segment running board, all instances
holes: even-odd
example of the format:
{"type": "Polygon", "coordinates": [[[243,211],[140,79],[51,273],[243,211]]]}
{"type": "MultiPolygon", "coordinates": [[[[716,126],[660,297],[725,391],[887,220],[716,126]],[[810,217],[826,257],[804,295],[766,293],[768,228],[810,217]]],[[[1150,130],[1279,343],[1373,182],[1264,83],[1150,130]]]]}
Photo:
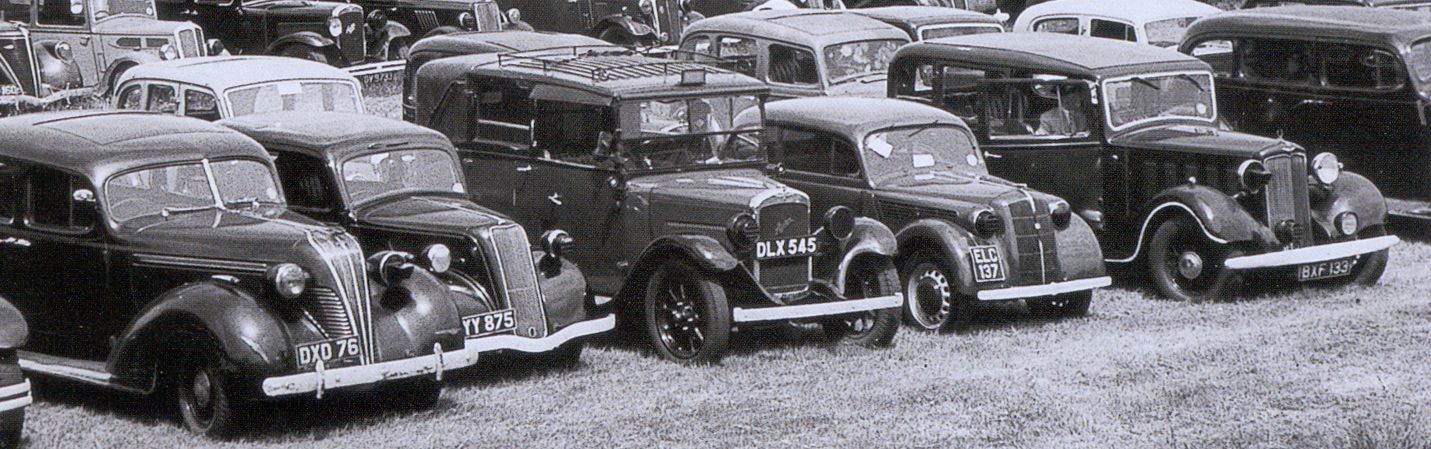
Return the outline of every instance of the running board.
{"type": "Polygon", "coordinates": [[[20,368],[29,372],[71,380],[105,388],[119,390],[139,394],[146,394],[144,390],[116,383],[112,375],[105,371],[105,364],[101,362],[55,356],[23,351],[18,351],[20,368]]]}

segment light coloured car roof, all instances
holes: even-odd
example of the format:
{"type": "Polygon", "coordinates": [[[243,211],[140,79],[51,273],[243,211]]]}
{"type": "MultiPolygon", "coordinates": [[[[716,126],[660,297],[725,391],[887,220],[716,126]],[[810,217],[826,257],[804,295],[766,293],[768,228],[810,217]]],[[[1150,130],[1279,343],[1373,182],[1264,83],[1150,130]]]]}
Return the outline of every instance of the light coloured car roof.
{"type": "Polygon", "coordinates": [[[908,34],[902,30],[879,20],[851,12],[804,9],[788,10],[749,11],[712,17],[694,22],[686,28],[684,35],[689,36],[698,32],[723,32],[756,36],[819,48],[829,45],[857,41],[887,39],[909,40],[908,34]]]}
{"type": "Polygon", "coordinates": [[[125,72],[120,80],[120,84],[137,79],[165,80],[205,86],[219,93],[233,87],[273,81],[296,79],[329,79],[350,81],[356,83],[357,79],[345,71],[322,63],[294,58],[265,56],[215,56],[213,57],[187,58],[139,65],[125,72]]]}
{"type": "Polygon", "coordinates": [[[1122,19],[1139,25],[1158,20],[1187,17],[1199,17],[1221,12],[1219,8],[1194,0],[1057,0],[1032,6],[1024,10],[1015,21],[1014,31],[1027,31],[1032,20],[1039,17],[1050,15],[1070,15],[1093,16],[1122,19]]]}

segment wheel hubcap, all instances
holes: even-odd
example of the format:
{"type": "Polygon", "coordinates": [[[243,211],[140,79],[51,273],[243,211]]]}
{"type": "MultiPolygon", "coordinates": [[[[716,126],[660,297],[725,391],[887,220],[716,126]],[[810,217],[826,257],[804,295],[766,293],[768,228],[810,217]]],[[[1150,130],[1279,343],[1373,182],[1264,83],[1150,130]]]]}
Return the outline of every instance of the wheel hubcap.
{"type": "Polygon", "coordinates": [[[201,408],[208,408],[211,400],[212,384],[207,372],[201,370],[195,374],[193,381],[192,390],[195,400],[196,405],[201,408]]]}
{"type": "Polygon", "coordinates": [[[934,268],[929,268],[921,271],[919,275],[912,279],[905,295],[911,299],[910,305],[911,313],[920,325],[927,328],[937,327],[945,321],[950,314],[952,306],[949,280],[942,271],[934,268]]]}
{"type": "Polygon", "coordinates": [[[677,357],[686,358],[693,357],[700,349],[703,344],[704,336],[701,329],[704,323],[695,301],[688,293],[685,284],[673,283],[665,288],[665,292],[658,300],[657,323],[662,344],[677,357]]]}
{"type": "Polygon", "coordinates": [[[1202,274],[1204,266],[1203,258],[1195,252],[1191,251],[1185,251],[1177,258],[1177,268],[1180,275],[1185,279],[1194,280],[1199,278],[1202,274]]]}

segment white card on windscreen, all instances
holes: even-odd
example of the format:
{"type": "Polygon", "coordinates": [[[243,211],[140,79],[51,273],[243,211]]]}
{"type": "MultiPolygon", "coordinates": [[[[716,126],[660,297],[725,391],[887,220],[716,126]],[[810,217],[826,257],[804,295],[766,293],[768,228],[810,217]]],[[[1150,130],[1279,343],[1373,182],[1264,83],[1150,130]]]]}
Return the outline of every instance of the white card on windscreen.
{"type": "Polygon", "coordinates": [[[912,157],[913,168],[924,168],[931,167],[935,165],[934,157],[930,154],[913,154],[912,157]]]}

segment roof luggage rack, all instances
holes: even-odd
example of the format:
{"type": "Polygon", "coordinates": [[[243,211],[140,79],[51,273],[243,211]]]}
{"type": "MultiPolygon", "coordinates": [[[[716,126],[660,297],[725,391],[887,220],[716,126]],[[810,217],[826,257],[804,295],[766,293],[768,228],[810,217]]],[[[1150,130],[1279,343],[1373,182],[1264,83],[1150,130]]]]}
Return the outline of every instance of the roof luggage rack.
{"type": "Polygon", "coordinates": [[[722,69],[709,65],[687,61],[669,60],[658,60],[628,49],[613,49],[607,46],[587,45],[581,46],[557,47],[499,54],[497,58],[499,66],[525,67],[539,69],[548,74],[563,74],[588,78],[593,82],[646,78],[667,77],[697,70],[713,73],[725,73],[722,69]],[[581,52],[583,48],[607,50],[581,52]],[[570,48],[570,53],[557,51],[570,48]]]}

